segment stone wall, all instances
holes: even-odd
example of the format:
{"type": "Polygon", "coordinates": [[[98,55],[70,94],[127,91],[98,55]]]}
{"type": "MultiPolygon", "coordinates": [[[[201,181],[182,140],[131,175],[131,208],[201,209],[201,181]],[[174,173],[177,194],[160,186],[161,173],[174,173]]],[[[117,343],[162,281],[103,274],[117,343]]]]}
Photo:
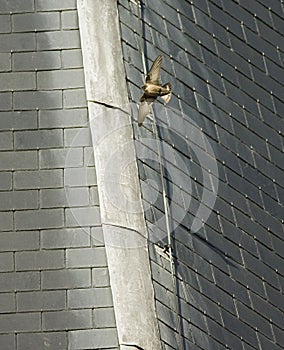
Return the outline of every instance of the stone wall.
{"type": "Polygon", "coordinates": [[[102,234],[96,175],[94,165],[88,118],[79,30],[75,0],[56,1],[52,0],[0,0],[0,158],[0,340],[0,347],[5,350],[42,349],[87,349],[100,348],[117,349],[117,338],[106,256],[102,234]]]}

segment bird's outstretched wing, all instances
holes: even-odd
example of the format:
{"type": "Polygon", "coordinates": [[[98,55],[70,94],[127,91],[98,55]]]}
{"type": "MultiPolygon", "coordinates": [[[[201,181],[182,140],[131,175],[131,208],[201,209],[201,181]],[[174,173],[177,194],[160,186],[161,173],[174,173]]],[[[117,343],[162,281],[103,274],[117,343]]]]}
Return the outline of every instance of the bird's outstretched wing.
{"type": "Polygon", "coordinates": [[[162,61],[162,55],[159,55],[155,60],[152,65],[146,77],[146,81],[147,83],[151,83],[157,85],[159,85],[160,76],[160,72],[162,61]]]}
{"type": "Polygon", "coordinates": [[[144,94],[141,98],[138,112],[138,126],[141,126],[143,123],[145,119],[151,112],[151,106],[154,101],[157,98],[148,97],[144,94]]]}

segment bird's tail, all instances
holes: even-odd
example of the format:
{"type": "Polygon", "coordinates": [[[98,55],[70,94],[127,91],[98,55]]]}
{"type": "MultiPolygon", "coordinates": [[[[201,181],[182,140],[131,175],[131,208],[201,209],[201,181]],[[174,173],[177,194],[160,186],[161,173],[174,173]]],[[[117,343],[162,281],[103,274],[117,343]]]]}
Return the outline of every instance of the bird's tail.
{"type": "Polygon", "coordinates": [[[164,85],[163,84],[163,88],[165,88],[169,91],[168,94],[167,94],[163,96],[161,96],[161,97],[165,103],[168,103],[170,101],[172,94],[171,84],[169,82],[167,83],[164,85]]]}

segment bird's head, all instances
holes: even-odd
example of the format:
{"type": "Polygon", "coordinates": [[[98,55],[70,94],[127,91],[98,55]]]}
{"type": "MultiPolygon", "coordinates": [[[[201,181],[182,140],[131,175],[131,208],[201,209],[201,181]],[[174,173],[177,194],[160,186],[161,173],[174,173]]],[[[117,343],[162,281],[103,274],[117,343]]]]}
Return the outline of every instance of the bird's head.
{"type": "Polygon", "coordinates": [[[142,90],[145,91],[147,87],[147,84],[143,84],[141,87],[142,90]]]}

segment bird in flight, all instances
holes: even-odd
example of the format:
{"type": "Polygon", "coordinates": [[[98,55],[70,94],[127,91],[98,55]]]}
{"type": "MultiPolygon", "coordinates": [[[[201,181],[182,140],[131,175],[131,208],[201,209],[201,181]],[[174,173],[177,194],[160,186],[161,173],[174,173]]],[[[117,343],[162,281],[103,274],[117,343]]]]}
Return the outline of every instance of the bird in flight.
{"type": "Polygon", "coordinates": [[[142,125],[147,115],[151,114],[151,106],[154,101],[160,96],[166,104],[170,101],[172,93],[171,90],[171,85],[169,82],[163,85],[160,85],[160,73],[162,61],[162,55],[159,55],[155,60],[152,65],[146,77],[146,82],[141,88],[144,92],[140,100],[140,104],[138,112],[138,126],[142,125]]]}

